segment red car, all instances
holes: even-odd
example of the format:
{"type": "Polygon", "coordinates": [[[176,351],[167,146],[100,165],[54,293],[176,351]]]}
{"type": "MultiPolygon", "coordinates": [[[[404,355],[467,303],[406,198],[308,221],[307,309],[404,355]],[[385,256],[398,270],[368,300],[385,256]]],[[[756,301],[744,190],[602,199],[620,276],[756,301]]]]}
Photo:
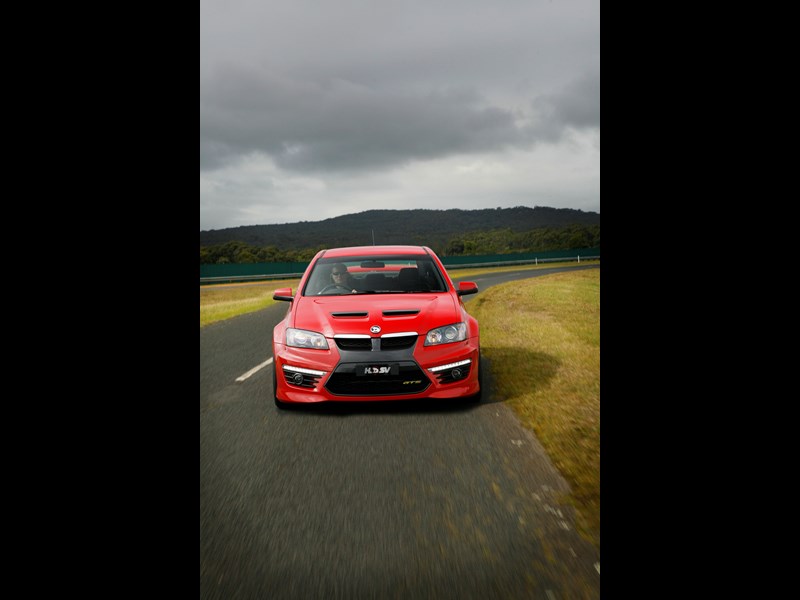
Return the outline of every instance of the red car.
{"type": "Polygon", "coordinates": [[[481,393],[481,366],[479,324],[466,311],[461,296],[479,292],[476,283],[464,282],[455,287],[440,260],[430,248],[415,246],[365,246],[322,250],[312,260],[301,279],[295,297],[290,287],[276,290],[273,299],[290,302],[286,316],[273,330],[273,384],[275,405],[282,409],[292,404],[328,401],[370,401],[468,398],[478,401],[481,393]]]}

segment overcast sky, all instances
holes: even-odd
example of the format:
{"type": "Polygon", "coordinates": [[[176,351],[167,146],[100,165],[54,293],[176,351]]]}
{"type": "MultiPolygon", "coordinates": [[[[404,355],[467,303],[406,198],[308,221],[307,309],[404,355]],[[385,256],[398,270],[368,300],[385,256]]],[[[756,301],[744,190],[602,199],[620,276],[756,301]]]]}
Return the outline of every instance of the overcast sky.
{"type": "Polygon", "coordinates": [[[317,220],[371,209],[532,207],[544,206],[600,212],[600,0],[200,0],[200,230],[317,220]]]}

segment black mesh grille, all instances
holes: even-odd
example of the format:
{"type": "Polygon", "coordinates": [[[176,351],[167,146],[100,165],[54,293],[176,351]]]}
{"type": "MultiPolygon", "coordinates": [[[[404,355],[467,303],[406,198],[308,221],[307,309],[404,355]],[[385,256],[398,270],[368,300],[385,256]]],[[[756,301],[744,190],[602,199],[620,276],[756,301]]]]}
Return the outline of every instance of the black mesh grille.
{"type": "Polygon", "coordinates": [[[415,345],[418,337],[417,335],[407,335],[409,336],[393,337],[387,337],[381,338],[381,350],[390,350],[410,348],[415,345]]]}
{"type": "Polygon", "coordinates": [[[335,342],[340,349],[347,350],[371,350],[372,343],[370,338],[335,338],[335,342]]]}
{"type": "Polygon", "coordinates": [[[371,396],[412,394],[422,392],[430,386],[430,381],[415,362],[404,362],[399,365],[397,375],[358,376],[355,371],[356,363],[341,363],[326,383],[325,387],[331,394],[351,396],[371,396]]]}

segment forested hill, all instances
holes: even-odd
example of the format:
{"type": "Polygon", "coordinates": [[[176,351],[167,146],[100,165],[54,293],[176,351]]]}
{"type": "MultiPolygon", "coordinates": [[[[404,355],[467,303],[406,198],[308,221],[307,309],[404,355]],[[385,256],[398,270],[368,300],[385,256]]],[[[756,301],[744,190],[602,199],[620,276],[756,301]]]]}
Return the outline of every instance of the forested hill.
{"type": "Polygon", "coordinates": [[[561,228],[573,225],[600,225],[600,213],[569,209],[538,207],[523,207],[469,210],[453,209],[444,210],[422,209],[400,210],[373,210],[317,221],[268,225],[255,225],[200,232],[200,248],[236,241],[258,247],[275,246],[283,250],[300,250],[310,247],[332,247],[368,245],[377,244],[406,244],[442,247],[454,238],[462,236],[466,233],[501,229],[520,232],[543,228],[561,228]]]}

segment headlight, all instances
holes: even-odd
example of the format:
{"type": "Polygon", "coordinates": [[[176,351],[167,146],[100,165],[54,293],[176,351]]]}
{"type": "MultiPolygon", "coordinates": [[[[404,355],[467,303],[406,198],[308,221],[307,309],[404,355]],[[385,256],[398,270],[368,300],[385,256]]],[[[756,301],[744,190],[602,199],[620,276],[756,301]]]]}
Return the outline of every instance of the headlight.
{"type": "Polygon", "coordinates": [[[325,337],[319,333],[303,330],[291,328],[286,328],[286,345],[292,347],[296,347],[318,349],[328,349],[328,345],[325,337]]]}
{"type": "Polygon", "coordinates": [[[426,346],[449,343],[466,340],[466,323],[462,322],[430,330],[427,334],[424,344],[426,346]]]}

